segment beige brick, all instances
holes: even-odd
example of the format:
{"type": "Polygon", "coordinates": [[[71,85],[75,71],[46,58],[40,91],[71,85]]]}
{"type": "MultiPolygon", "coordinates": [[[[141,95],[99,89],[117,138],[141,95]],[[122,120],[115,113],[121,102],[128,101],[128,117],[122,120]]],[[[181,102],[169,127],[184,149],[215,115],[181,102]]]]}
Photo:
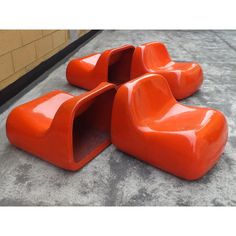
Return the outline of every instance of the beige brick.
{"type": "Polygon", "coordinates": [[[25,71],[28,72],[35,68],[37,66],[42,62],[42,59],[37,59],[37,60],[30,64],[25,67],[25,71]]]}
{"type": "Polygon", "coordinates": [[[43,37],[44,36],[50,34],[56,31],[57,30],[42,30],[43,37]]]}
{"type": "Polygon", "coordinates": [[[68,43],[66,42],[64,43],[55,49],[52,50],[45,55],[39,58],[37,58],[37,61],[35,61],[31,64],[26,67],[26,71],[27,71],[31,70],[44,61],[46,61],[46,60],[54,55],[61,50],[66,47],[68,43]]]}
{"type": "Polygon", "coordinates": [[[14,82],[26,73],[25,70],[25,68],[24,68],[20,70],[7,78],[1,81],[0,82],[0,90],[1,90],[9,85],[14,82]]]}
{"type": "Polygon", "coordinates": [[[62,44],[58,47],[54,49],[55,54],[57,52],[58,52],[63,49],[68,45],[68,42],[66,42],[62,44]]]}
{"type": "Polygon", "coordinates": [[[62,44],[58,47],[48,53],[48,54],[43,57],[43,61],[44,61],[49,58],[51,57],[61,50],[67,46],[68,42],[66,42],[62,44]]]}
{"type": "Polygon", "coordinates": [[[25,67],[30,64],[34,61],[36,60],[36,56],[35,47],[34,43],[31,43],[21,48],[17,49],[12,53],[13,57],[13,60],[15,71],[17,71],[24,67],[25,67]]]}
{"type": "Polygon", "coordinates": [[[42,31],[40,30],[21,30],[21,36],[23,44],[24,45],[34,41],[42,37],[42,31]]]}
{"type": "Polygon", "coordinates": [[[41,58],[39,58],[43,60],[41,61],[44,61],[56,54],[55,48],[54,50],[50,51],[49,53],[45,55],[41,58]]]}
{"type": "Polygon", "coordinates": [[[62,44],[66,42],[66,37],[67,31],[63,30],[58,30],[60,31],[57,31],[52,34],[53,38],[53,47],[56,48],[62,44]]]}
{"type": "Polygon", "coordinates": [[[10,53],[3,55],[0,57],[0,81],[1,81],[5,79],[10,76],[10,75],[14,73],[14,66],[13,68],[12,58],[10,53]]]}
{"type": "Polygon", "coordinates": [[[16,30],[0,30],[0,55],[2,55],[15,49],[19,47],[21,47],[22,44],[20,35],[20,31],[16,30]]]}
{"type": "Polygon", "coordinates": [[[46,54],[53,49],[53,45],[52,36],[50,35],[45,37],[44,37],[35,42],[35,43],[37,58],[39,58],[46,54]]]}

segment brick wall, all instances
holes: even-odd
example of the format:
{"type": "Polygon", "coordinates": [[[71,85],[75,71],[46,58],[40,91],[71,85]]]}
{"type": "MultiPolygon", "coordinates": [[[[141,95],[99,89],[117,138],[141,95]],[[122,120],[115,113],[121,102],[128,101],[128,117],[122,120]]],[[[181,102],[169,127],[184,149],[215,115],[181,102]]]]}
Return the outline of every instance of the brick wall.
{"type": "MultiPolygon", "coordinates": [[[[4,88],[15,81],[23,75],[62,49],[69,43],[69,30],[0,30],[0,90],[4,88]]],[[[80,37],[89,31],[87,30],[78,30],[78,37],[80,37]]]]}

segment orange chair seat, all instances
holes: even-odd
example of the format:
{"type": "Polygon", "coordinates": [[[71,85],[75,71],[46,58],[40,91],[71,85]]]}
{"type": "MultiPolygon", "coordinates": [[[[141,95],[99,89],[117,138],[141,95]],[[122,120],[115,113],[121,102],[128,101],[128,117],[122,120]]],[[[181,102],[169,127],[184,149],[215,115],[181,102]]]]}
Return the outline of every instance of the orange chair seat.
{"type": "Polygon", "coordinates": [[[103,83],[92,91],[76,96],[60,91],[54,91],[40,97],[13,109],[9,115],[7,121],[7,135],[10,142],[14,145],[59,167],[70,170],[77,170],[82,167],[102,151],[106,147],[110,144],[110,130],[112,106],[114,97],[116,92],[115,85],[107,83],[103,83]]]}
{"type": "Polygon", "coordinates": [[[167,80],[173,94],[176,99],[182,99],[187,97],[191,95],[197,91],[200,87],[203,81],[203,73],[201,68],[199,64],[192,62],[173,62],[164,44],[157,42],[143,44],[136,48],[133,56],[131,74],[131,78],[133,79],[146,73],[155,73],[164,76],[167,80]]]}
{"type": "Polygon", "coordinates": [[[165,79],[160,75],[146,74],[121,86],[118,90],[114,101],[112,117],[112,143],[121,150],[139,159],[184,179],[192,180],[200,178],[212,168],[220,157],[223,151],[227,138],[227,125],[226,120],[222,113],[213,109],[185,106],[176,102],[165,79]]]}
{"type": "Polygon", "coordinates": [[[131,45],[126,45],[121,47],[107,50],[102,53],[98,53],[89,55],[84,57],[71,60],[68,65],[66,71],[66,76],[69,83],[76,86],[86,89],[90,90],[96,87],[102,82],[109,82],[113,83],[117,85],[121,84],[130,80],[130,74],[132,58],[134,47],[131,45]]]}

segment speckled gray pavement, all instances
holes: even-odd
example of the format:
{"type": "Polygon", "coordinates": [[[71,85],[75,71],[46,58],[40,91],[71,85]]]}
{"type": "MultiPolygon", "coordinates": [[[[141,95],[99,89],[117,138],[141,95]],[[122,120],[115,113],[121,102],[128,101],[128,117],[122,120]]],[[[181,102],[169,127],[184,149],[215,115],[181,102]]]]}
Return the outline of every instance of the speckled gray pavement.
{"type": "Polygon", "coordinates": [[[236,31],[103,31],[75,53],[57,65],[44,75],[45,79],[22,92],[23,96],[18,96],[15,102],[0,115],[0,205],[86,205],[93,206],[99,205],[111,206],[115,205],[176,206],[190,205],[195,206],[213,206],[236,205],[236,104],[236,31]],[[119,151],[112,144],[92,161],[78,172],[72,172],[64,171],[10,145],[5,135],[5,120],[11,109],[20,104],[26,102],[52,90],[61,89],[77,95],[84,91],[67,84],[65,77],[66,65],[70,59],[101,51],[128,43],[136,45],[151,41],[161,41],[166,44],[173,59],[181,61],[198,61],[202,66],[204,71],[205,79],[200,91],[189,98],[181,101],[185,104],[215,108],[223,111],[227,118],[229,127],[229,137],[225,151],[217,165],[205,176],[198,181],[190,182],[182,180],[137,160],[119,151]]]}

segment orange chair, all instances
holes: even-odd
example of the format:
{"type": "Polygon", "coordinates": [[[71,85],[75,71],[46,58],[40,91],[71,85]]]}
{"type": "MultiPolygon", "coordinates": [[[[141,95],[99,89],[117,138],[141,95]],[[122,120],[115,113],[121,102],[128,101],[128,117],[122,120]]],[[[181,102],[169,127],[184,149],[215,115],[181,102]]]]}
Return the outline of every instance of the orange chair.
{"type": "Polygon", "coordinates": [[[6,126],[8,139],[14,145],[59,167],[70,170],[78,170],[91,160],[110,144],[110,132],[112,108],[114,97],[116,92],[115,85],[104,82],[92,91],[76,96],[60,91],[54,91],[29,102],[19,106],[12,110],[8,117],[6,126]]]}
{"type": "Polygon", "coordinates": [[[153,42],[144,44],[136,48],[133,56],[131,74],[131,78],[133,79],[147,73],[153,73],[162,75],[166,78],[173,94],[176,99],[182,99],[187,97],[191,95],[199,89],[203,81],[203,73],[201,68],[199,64],[191,62],[176,62],[172,61],[165,45],[159,42],[153,42]]]}
{"type": "Polygon", "coordinates": [[[126,45],[124,46],[104,51],[103,53],[98,53],[87,56],[70,61],[67,67],[66,74],[67,79],[70,84],[89,90],[95,88],[99,83],[107,81],[113,83],[117,85],[121,84],[130,80],[130,74],[132,58],[134,47],[131,45],[126,45]]]}
{"type": "Polygon", "coordinates": [[[167,82],[161,75],[151,74],[145,74],[145,75],[126,83],[119,87],[113,104],[111,133],[112,137],[112,143],[119,149],[135,157],[152,165],[182,178],[189,180],[195,180],[202,176],[215,165],[223,151],[227,140],[227,123],[223,114],[217,110],[205,108],[185,106],[178,103],[173,96],[167,82]]]}

